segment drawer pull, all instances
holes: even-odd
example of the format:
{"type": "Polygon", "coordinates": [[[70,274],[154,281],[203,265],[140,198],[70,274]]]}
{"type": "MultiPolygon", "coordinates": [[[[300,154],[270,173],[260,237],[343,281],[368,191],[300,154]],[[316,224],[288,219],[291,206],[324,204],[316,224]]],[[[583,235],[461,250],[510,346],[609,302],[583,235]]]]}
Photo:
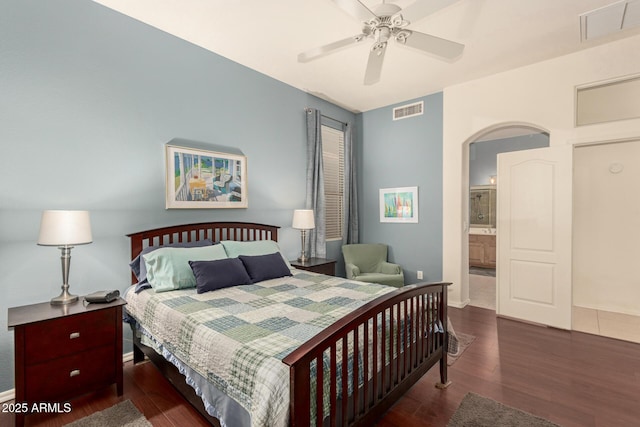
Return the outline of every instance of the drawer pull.
{"type": "Polygon", "coordinates": [[[80,370],[72,370],[69,375],[71,377],[77,376],[80,375],[80,370]]]}
{"type": "Polygon", "coordinates": [[[80,333],[78,332],[74,332],[70,334],[69,338],[71,339],[75,339],[80,337],[80,333]]]}

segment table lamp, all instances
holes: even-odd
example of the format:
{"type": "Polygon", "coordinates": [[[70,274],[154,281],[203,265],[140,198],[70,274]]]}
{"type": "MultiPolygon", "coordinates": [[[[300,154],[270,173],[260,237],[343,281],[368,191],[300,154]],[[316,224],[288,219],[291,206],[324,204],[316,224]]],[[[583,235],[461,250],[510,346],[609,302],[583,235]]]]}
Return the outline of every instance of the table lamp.
{"type": "Polygon", "coordinates": [[[92,242],[89,212],[85,211],[51,210],[45,210],[42,215],[40,228],[40,232],[37,244],[44,246],[58,246],[62,253],[61,257],[63,282],[62,287],[62,293],[57,297],[51,299],[51,305],[64,305],[72,303],[78,300],[78,296],[70,294],[68,281],[70,266],[71,250],[74,246],[79,245],[87,244],[92,242]]]}
{"type": "Polygon", "coordinates": [[[301,242],[302,246],[301,251],[301,255],[298,259],[298,261],[303,262],[309,261],[306,252],[306,235],[307,231],[315,228],[314,214],[313,210],[309,209],[298,209],[294,211],[292,228],[301,230],[301,242]]]}

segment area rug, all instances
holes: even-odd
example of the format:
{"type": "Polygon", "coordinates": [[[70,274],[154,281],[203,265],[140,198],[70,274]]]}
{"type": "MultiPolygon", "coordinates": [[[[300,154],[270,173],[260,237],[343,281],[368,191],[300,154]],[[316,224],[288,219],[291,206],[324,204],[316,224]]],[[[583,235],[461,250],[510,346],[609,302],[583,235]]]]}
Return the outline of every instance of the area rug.
{"type": "Polygon", "coordinates": [[[469,392],[463,399],[460,405],[448,423],[446,427],[559,427],[561,426],[544,419],[520,410],[500,403],[494,400],[469,392]]]}
{"type": "Polygon", "coordinates": [[[102,411],[93,414],[75,421],[63,427],[113,427],[117,426],[128,427],[152,427],[152,425],[136,407],[130,400],[126,400],[102,411]]]}
{"type": "MultiPolygon", "coordinates": [[[[449,352],[447,356],[447,365],[450,366],[456,361],[475,339],[475,336],[458,332],[455,332],[458,342],[458,348],[456,353],[452,353],[450,348],[449,352]]],[[[448,345],[451,347],[451,343],[448,345]]]]}

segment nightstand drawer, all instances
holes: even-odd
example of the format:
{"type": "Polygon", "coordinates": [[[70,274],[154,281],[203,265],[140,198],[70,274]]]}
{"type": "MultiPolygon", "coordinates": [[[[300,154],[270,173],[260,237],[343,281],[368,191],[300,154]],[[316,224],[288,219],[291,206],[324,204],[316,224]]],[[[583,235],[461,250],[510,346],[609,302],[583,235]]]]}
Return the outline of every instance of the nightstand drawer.
{"type": "Polygon", "coordinates": [[[85,350],[107,343],[114,342],[116,335],[116,310],[98,310],[81,315],[66,316],[55,320],[30,324],[25,327],[25,343],[26,365],[42,362],[63,356],[76,354],[85,350]]]}
{"type": "Polygon", "coordinates": [[[71,396],[75,396],[94,389],[102,384],[107,385],[114,382],[116,367],[114,361],[115,348],[113,344],[49,361],[28,366],[26,371],[25,397],[27,402],[42,401],[59,401],[71,396]]]}

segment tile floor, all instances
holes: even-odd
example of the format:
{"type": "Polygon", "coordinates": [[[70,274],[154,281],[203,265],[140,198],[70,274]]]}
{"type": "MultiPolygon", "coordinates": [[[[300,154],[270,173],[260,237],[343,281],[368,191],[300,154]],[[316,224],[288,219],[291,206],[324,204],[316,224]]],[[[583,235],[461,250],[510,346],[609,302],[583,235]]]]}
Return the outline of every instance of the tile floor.
{"type": "Polygon", "coordinates": [[[633,342],[640,343],[640,316],[636,316],[575,306],[574,305],[572,313],[572,321],[574,330],[618,339],[633,342]]]}
{"type": "MultiPolygon", "coordinates": [[[[574,306],[572,312],[572,319],[573,329],[577,331],[633,342],[640,343],[640,316],[636,316],[581,307],[574,306]]],[[[469,279],[470,305],[488,309],[495,310],[495,290],[496,282],[494,277],[470,274],[469,279]]]]}
{"type": "Polygon", "coordinates": [[[470,305],[483,308],[494,310],[496,309],[496,277],[472,274],[469,274],[469,283],[470,305]]]}

